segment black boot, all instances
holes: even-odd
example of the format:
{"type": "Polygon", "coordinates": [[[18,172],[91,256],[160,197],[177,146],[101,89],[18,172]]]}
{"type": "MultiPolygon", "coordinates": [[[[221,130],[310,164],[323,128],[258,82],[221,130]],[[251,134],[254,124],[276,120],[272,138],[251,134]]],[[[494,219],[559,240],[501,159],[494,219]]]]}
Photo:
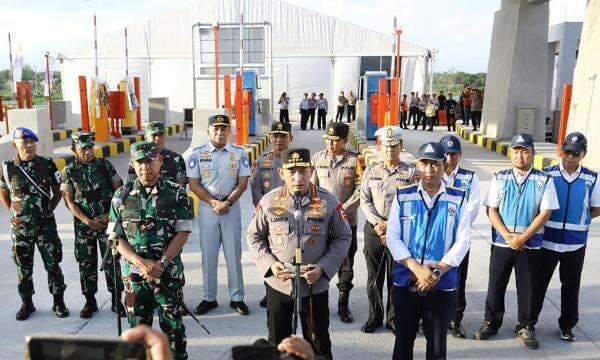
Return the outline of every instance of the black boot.
{"type": "Polygon", "coordinates": [[[122,303],[123,302],[119,300],[118,304],[115,303],[115,299],[114,292],[111,296],[111,311],[115,313],[116,313],[118,308],[119,314],[121,317],[125,317],[126,315],[126,311],[122,303]]]}
{"type": "Polygon", "coordinates": [[[84,306],[80,312],[80,318],[85,318],[83,319],[91,318],[94,313],[98,311],[98,308],[96,300],[94,295],[85,295],[86,299],[86,302],[84,306]]]}
{"type": "Polygon", "coordinates": [[[342,322],[348,323],[352,323],[353,321],[353,316],[351,312],[348,307],[349,293],[344,291],[345,292],[340,292],[338,303],[338,315],[339,315],[342,322]]]}
{"type": "Polygon", "coordinates": [[[26,298],[28,299],[22,299],[22,305],[20,309],[16,314],[16,320],[21,321],[28,319],[31,313],[35,312],[36,310],[33,303],[31,298],[26,298]]]}
{"type": "Polygon", "coordinates": [[[61,295],[54,295],[54,304],[51,311],[55,312],[56,316],[60,318],[64,318],[69,316],[69,311],[64,302],[64,299],[63,294],[59,294],[61,295]]]}

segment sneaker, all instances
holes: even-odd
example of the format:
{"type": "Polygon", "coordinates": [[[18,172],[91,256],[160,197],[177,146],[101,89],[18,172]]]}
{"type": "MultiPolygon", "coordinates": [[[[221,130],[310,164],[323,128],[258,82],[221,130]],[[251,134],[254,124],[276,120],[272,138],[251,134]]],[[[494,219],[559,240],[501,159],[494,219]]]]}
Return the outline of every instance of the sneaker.
{"type": "Polygon", "coordinates": [[[465,331],[460,322],[451,321],[449,325],[449,330],[450,330],[453,337],[458,338],[466,338],[466,334],[465,331]]]}
{"type": "Polygon", "coordinates": [[[499,330],[493,327],[491,322],[485,321],[482,324],[481,328],[474,334],[474,339],[477,340],[487,340],[492,336],[496,335],[498,331],[499,330]]]}
{"type": "Polygon", "coordinates": [[[231,301],[229,306],[233,309],[234,309],[241,315],[249,315],[249,310],[246,304],[242,301],[231,301]]]}
{"type": "Polygon", "coordinates": [[[521,326],[520,330],[517,332],[517,336],[523,343],[527,348],[532,349],[538,349],[539,347],[539,342],[536,337],[535,330],[533,326],[521,326]]]}
{"type": "Polygon", "coordinates": [[[569,342],[573,342],[575,340],[575,336],[571,330],[560,330],[560,338],[565,341],[569,342]]]}
{"type": "Polygon", "coordinates": [[[205,314],[210,310],[215,308],[219,306],[217,301],[208,301],[204,300],[195,308],[194,313],[197,315],[201,315],[205,314]]]}

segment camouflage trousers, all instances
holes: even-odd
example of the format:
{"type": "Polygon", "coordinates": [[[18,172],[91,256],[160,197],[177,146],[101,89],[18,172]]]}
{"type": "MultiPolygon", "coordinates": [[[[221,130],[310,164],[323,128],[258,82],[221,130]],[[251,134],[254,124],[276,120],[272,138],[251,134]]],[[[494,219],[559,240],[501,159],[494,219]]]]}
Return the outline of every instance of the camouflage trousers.
{"type": "MultiPolygon", "coordinates": [[[[75,238],[74,251],[75,257],[79,265],[80,280],[82,295],[93,295],[97,293],[98,287],[98,258],[102,259],[106,251],[107,245],[107,235],[102,231],[97,231],[80,222],[75,222],[75,238]]],[[[106,267],[104,270],[107,288],[112,294],[115,288],[113,279],[115,278],[114,274],[113,257],[111,253],[107,258],[106,267]]],[[[123,285],[120,272],[119,257],[117,257],[117,287],[119,292],[123,291],[123,285]]]]}
{"type": "Polygon", "coordinates": [[[22,299],[30,299],[35,292],[32,277],[33,273],[34,255],[34,248],[37,246],[42,258],[47,274],[49,290],[52,295],[62,295],[66,288],[62,271],[59,264],[62,260],[62,245],[57,232],[56,223],[54,217],[49,218],[45,218],[40,221],[34,221],[11,227],[12,251],[13,260],[17,266],[18,282],[18,292],[22,299]]]}
{"type": "MultiPolygon", "coordinates": [[[[160,289],[159,285],[151,284],[147,282],[133,282],[130,277],[123,277],[125,288],[125,304],[127,313],[128,321],[131,327],[141,324],[152,326],[154,314],[154,310],[157,308],[160,328],[168,338],[174,359],[179,360],[188,359],[186,348],[187,344],[185,330],[182,317],[182,309],[175,299],[171,295],[160,289]]],[[[164,280],[164,276],[162,283],[168,287],[175,296],[180,297],[183,284],[178,280],[164,280]]]]}

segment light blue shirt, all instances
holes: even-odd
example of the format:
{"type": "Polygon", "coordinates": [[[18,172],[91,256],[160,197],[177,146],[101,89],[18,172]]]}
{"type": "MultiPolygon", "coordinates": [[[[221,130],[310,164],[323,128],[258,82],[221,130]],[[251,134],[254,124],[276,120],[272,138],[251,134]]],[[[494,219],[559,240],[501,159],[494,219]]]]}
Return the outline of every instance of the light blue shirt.
{"type": "Polygon", "coordinates": [[[228,196],[238,184],[239,177],[246,177],[250,176],[249,158],[245,149],[236,145],[228,144],[219,150],[209,141],[184,154],[186,165],[187,176],[190,178],[195,178],[199,179],[200,185],[208,191],[210,195],[216,198],[223,198],[228,196]]]}

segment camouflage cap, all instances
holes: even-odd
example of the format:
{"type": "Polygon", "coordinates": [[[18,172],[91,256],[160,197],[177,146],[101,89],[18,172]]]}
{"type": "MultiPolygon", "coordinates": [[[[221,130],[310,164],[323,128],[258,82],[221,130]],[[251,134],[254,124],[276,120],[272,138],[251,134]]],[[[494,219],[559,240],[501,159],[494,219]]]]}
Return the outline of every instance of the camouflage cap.
{"type": "Polygon", "coordinates": [[[146,134],[151,135],[161,133],[165,133],[166,131],[164,123],[163,123],[159,121],[155,121],[149,123],[146,128],[146,134]]]}
{"type": "Polygon", "coordinates": [[[74,144],[77,146],[81,148],[85,148],[92,147],[95,145],[95,137],[94,133],[84,132],[75,132],[71,134],[71,138],[74,144]]]}
{"type": "Polygon", "coordinates": [[[158,152],[157,146],[154,142],[146,141],[142,141],[132,144],[130,150],[131,152],[131,159],[135,161],[146,160],[152,160],[156,159],[158,152]]]}

